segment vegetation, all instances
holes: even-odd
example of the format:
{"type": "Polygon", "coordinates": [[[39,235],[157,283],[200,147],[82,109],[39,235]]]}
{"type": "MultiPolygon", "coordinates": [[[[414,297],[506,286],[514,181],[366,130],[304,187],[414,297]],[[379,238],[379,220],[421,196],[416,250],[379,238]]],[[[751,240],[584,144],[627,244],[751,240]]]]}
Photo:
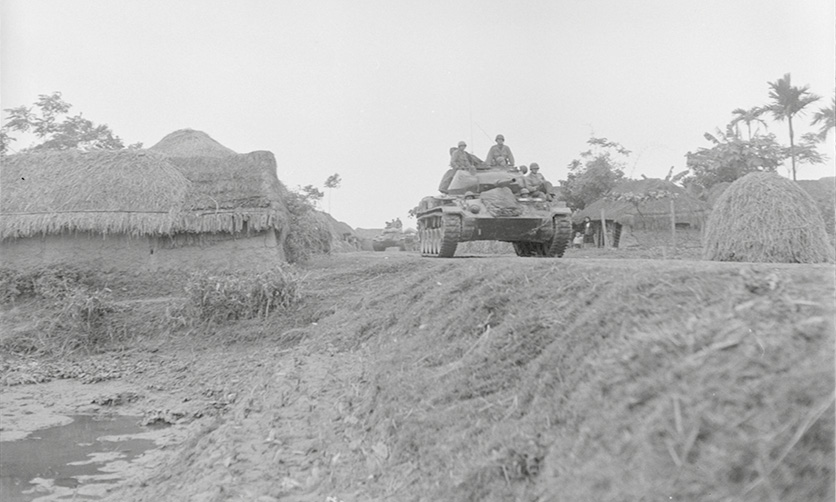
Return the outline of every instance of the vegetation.
{"type": "Polygon", "coordinates": [[[112,290],[104,285],[95,271],[63,265],[47,267],[21,272],[9,269],[0,269],[0,304],[5,305],[30,301],[42,306],[27,329],[2,339],[2,348],[13,352],[49,355],[62,355],[77,351],[94,352],[125,339],[126,327],[119,322],[117,314],[124,308],[113,299],[112,290]]]}
{"type": "Polygon", "coordinates": [[[580,154],[580,159],[573,160],[569,165],[569,173],[566,180],[559,180],[562,192],[561,198],[573,209],[582,209],[587,205],[601,198],[620,181],[625,177],[623,169],[631,152],[619,144],[606,139],[592,137],[587,142],[591,148],[580,154]]]}
{"type": "Polygon", "coordinates": [[[683,179],[683,183],[696,185],[703,189],[707,189],[718,183],[725,182],[732,182],[751,172],[759,171],[774,172],[785,158],[783,149],[777,142],[773,134],[757,135],[748,140],[742,139],[730,123],[725,132],[718,130],[716,136],[705,132],[704,137],[714,145],[709,148],[700,148],[695,152],[686,153],[686,164],[691,173],[683,179]]]}
{"type": "MultiPolygon", "coordinates": [[[[97,125],[80,114],[67,116],[72,105],[64,101],[60,92],[55,91],[50,95],[40,95],[32,107],[22,106],[3,110],[9,114],[5,124],[0,127],[0,154],[6,154],[15,139],[11,133],[32,133],[42,142],[21,151],[40,150],[56,150],[75,149],[86,150],[99,149],[114,150],[126,148],[123,142],[107,125],[97,125]]],[[[141,148],[142,143],[135,143],[128,148],[141,148]]]]}
{"type": "Polygon", "coordinates": [[[316,254],[328,254],[331,249],[331,234],[316,218],[315,200],[310,193],[303,188],[302,193],[290,191],[286,194],[285,202],[290,214],[288,232],[285,241],[285,254],[289,263],[299,263],[307,261],[316,254]]]}
{"type": "Polygon", "coordinates": [[[747,127],[748,135],[748,139],[752,140],[752,124],[755,123],[756,127],[756,135],[758,132],[758,124],[763,125],[766,129],[766,122],[759,117],[767,110],[761,107],[753,107],[749,109],[738,108],[732,111],[735,116],[731,123],[735,128],[735,132],[739,137],[739,125],[742,121],[747,127]]]}
{"type": "Polygon", "coordinates": [[[821,98],[809,92],[809,86],[796,87],[791,85],[791,78],[788,72],[784,77],[774,82],[769,82],[770,90],[769,96],[772,101],[766,108],[776,120],[781,121],[786,119],[789,127],[790,151],[790,157],[792,161],[792,179],[796,181],[796,156],[794,138],[793,117],[803,114],[805,107],[821,98]]]}
{"type": "Polygon", "coordinates": [[[205,271],[195,271],[188,280],[184,289],[189,299],[187,306],[193,318],[213,322],[225,322],[231,320],[257,318],[266,319],[271,313],[294,305],[301,297],[301,284],[303,277],[290,266],[279,266],[262,273],[232,272],[221,274],[210,274],[205,271]]]}
{"type": "Polygon", "coordinates": [[[830,130],[836,128],[836,97],[834,97],[831,102],[831,106],[826,108],[820,108],[819,111],[814,114],[812,124],[813,125],[821,124],[819,131],[815,137],[820,143],[825,141],[830,130]]]}
{"type": "Polygon", "coordinates": [[[331,194],[332,189],[338,189],[341,185],[342,180],[339,174],[335,173],[327,178],[324,185],[329,191],[328,212],[331,212],[330,200],[331,194]]]}

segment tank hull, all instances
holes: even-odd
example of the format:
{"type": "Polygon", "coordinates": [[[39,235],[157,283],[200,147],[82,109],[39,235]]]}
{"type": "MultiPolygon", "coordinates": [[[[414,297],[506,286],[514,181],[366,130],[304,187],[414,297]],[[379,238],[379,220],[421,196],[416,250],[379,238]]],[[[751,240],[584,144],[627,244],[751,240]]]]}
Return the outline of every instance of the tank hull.
{"type": "Polygon", "coordinates": [[[568,246],[571,236],[570,210],[564,206],[550,202],[542,198],[530,198],[516,194],[509,189],[505,197],[505,206],[498,209],[488,201],[484,194],[446,195],[424,197],[415,211],[418,222],[419,248],[423,256],[438,257],[453,257],[457,243],[479,240],[512,242],[519,256],[561,257],[568,246]]]}

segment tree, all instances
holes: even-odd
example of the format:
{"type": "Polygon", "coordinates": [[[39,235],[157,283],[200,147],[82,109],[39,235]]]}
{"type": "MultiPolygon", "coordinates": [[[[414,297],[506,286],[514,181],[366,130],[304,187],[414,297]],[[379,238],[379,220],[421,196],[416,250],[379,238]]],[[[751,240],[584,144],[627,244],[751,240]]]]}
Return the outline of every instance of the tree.
{"type": "Polygon", "coordinates": [[[816,136],[817,141],[822,142],[826,141],[827,135],[830,130],[836,128],[836,97],[835,95],[829,108],[820,108],[820,110],[814,114],[811,125],[815,125],[822,121],[820,129],[816,136]]]}
{"type": "MultiPolygon", "coordinates": [[[[760,107],[753,107],[747,110],[742,108],[737,108],[731,112],[735,115],[735,116],[731,123],[735,128],[736,132],[738,129],[739,123],[742,122],[746,124],[748,131],[748,137],[751,141],[752,133],[751,127],[752,123],[759,123],[766,127],[766,122],[762,119],[760,117],[766,110],[760,107]]],[[[756,128],[756,134],[758,132],[756,128]]]]}
{"type": "Polygon", "coordinates": [[[561,197],[571,209],[583,209],[587,205],[601,198],[624,178],[625,159],[632,153],[616,142],[609,141],[605,138],[598,138],[592,137],[587,142],[591,148],[580,154],[580,159],[573,160],[568,167],[570,171],[566,180],[559,181],[562,191],[561,197]]]}
{"type": "Polygon", "coordinates": [[[313,207],[315,208],[324,196],[325,194],[320,190],[312,185],[311,184],[299,188],[298,191],[303,199],[313,207]]]}
{"type": "Polygon", "coordinates": [[[341,182],[341,178],[337,172],[327,178],[324,185],[329,191],[328,206],[328,212],[331,213],[331,203],[330,205],[331,197],[331,191],[340,187],[341,182]]]}
{"type": "MultiPolygon", "coordinates": [[[[106,149],[113,150],[126,148],[121,139],[106,125],[97,125],[80,114],[64,118],[59,122],[60,117],[67,114],[72,106],[63,100],[60,92],[55,91],[50,95],[40,95],[32,107],[21,106],[4,110],[9,114],[1,129],[0,142],[0,153],[6,153],[11,142],[17,140],[10,135],[11,132],[32,133],[43,142],[22,151],[53,149],[59,150],[72,149],[90,150],[95,149],[106,149]]],[[[140,143],[131,145],[131,149],[141,147],[140,143]]]]}
{"type": "Polygon", "coordinates": [[[773,134],[763,135],[756,135],[749,140],[742,140],[736,132],[733,125],[729,124],[724,132],[718,130],[715,136],[705,132],[704,137],[714,145],[709,148],[700,148],[695,152],[686,153],[686,164],[691,173],[682,180],[684,184],[692,184],[703,189],[707,189],[720,182],[732,182],[748,173],[756,171],[775,171],[787,156],[789,152],[778,143],[773,134]]]}
{"type": "Polygon", "coordinates": [[[796,155],[794,142],[793,117],[802,114],[806,106],[820,99],[820,97],[809,92],[809,86],[797,87],[792,86],[790,76],[788,72],[784,77],[774,82],[768,82],[771,89],[769,96],[773,101],[764,108],[773,114],[774,118],[779,121],[787,120],[789,127],[790,149],[790,156],[792,160],[792,179],[796,181],[796,155]]]}

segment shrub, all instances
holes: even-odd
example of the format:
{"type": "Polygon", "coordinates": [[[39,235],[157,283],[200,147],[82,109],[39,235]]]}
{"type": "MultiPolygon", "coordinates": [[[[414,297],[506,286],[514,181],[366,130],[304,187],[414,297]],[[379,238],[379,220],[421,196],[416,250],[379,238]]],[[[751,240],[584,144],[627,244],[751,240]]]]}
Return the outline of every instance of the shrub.
{"type": "Polygon", "coordinates": [[[285,256],[290,263],[299,263],[307,261],[315,254],[326,254],[330,252],[331,236],[329,232],[315,216],[315,209],[305,197],[295,192],[288,192],[285,202],[290,213],[289,230],[284,244],[285,256]]]}
{"type": "Polygon", "coordinates": [[[95,284],[95,273],[89,270],[85,270],[69,265],[54,265],[29,270],[21,271],[5,268],[0,269],[0,303],[8,303],[22,297],[40,298],[50,300],[60,300],[74,293],[80,287],[90,288],[95,284]]]}
{"type": "Polygon", "coordinates": [[[833,261],[833,250],[828,239],[821,213],[808,193],[791,181],[776,174],[759,172],[749,174],[733,182],[716,201],[707,223],[702,257],[709,260],[728,261],[809,263],[819,263],[833,261]]]}
{"type": "Polygon", "coordinates": [[[186,290],[189,300],[189,306],[194,316],[202,320],[218,322],[238,319],[265,318],[272,312],[290,307],[301,298],[300,287],[302,277],[289,266],[281,266],[262,273],[242,272],[232,272],[215,275],[211,275],[204,271],[194,272],[187,281],[186,290]]]}

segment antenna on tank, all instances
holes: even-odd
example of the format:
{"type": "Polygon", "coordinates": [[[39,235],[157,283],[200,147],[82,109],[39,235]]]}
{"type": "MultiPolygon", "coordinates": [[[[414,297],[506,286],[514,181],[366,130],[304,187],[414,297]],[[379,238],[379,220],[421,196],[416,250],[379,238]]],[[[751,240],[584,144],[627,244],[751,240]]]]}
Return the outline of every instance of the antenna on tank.
{"type": "Polygon", "coordinates": [[[469,114],[470,126],[470,137],[469,139],[470,149],[472,153],[474,146],[473,141],[473,129],[472,98],[472,94],[470,86],[468,88],[469,114]]]}

